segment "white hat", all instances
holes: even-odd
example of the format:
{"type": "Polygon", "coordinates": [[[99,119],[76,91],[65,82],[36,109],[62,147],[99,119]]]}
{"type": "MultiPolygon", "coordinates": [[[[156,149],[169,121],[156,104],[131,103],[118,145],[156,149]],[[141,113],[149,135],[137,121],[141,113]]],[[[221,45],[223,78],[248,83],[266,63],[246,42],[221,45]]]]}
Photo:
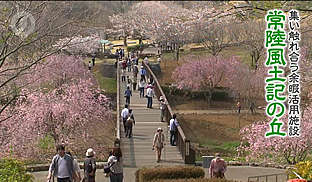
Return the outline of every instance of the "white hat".
{"type": "Polygon", "coordinates": [[[86,153],[86,156],[89,157],[94,155],[94,152],[92,148],[89,148],[86,153]]]}
{"type": "Polygon", "coordinates": [[[157,133],[159,131],[163,131],[161,127],[160,126],[157,130],[157,133]]]}
{"type": "Polygon", "coordinates": [[[144,66],[141,66],[141,68],[144,68],[144,66]]]}

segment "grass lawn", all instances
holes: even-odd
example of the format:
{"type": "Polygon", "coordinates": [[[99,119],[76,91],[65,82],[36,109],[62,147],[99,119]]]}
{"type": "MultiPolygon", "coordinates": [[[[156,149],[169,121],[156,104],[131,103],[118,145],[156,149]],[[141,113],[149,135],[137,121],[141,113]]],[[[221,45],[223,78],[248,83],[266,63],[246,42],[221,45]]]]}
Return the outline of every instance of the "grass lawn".
{"type": "Polygon", "coordinates": [[[101,89],[105,89],[106,91],[106,93],[117,93],[117,82],[115,78],[110,78],[104,77],[98,72],[94,72],[94,75],[101,89]]]}

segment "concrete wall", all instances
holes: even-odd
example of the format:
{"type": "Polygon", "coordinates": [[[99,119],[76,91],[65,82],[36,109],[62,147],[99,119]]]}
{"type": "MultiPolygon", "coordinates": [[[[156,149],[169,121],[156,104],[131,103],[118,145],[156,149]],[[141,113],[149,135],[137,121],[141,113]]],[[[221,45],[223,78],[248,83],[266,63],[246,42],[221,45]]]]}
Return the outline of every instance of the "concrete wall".
{"type": "Polygon", "coordinates": [[[100,70],[100,74],[104,77],[112,78],[116,78],[116,70],[115,65],[104,63],[102,65],[101,63],[100,70]]]}

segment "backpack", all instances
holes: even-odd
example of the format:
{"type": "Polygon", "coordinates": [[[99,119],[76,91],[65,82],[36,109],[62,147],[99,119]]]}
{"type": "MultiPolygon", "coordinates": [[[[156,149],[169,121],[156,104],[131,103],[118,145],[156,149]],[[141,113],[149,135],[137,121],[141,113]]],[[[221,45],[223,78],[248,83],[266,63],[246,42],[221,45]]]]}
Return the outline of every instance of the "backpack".
{"type": "Polygon", "coordinates": [[[85,169],[86,171],[91,173],[93,171],[92,164],[92,160],[94,159],[90,158],[89,160],[89,158],[86,160],[85,161],[84,166],[85,164],[85,169]],[[89,161],[87,165],[86,163],[87,161],[88,159],[89,161]]]}

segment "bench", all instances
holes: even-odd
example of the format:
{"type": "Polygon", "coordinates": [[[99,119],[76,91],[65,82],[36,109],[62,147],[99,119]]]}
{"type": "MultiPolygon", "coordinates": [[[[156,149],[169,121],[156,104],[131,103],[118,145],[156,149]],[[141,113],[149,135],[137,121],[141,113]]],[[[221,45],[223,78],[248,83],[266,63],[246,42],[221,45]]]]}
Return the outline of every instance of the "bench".
{"type": "Polygon", "coordinates": [[[204,51],[205,49],[205,47],[194,47],[189,49],[191,50],[189,51],[204,51]]]}

